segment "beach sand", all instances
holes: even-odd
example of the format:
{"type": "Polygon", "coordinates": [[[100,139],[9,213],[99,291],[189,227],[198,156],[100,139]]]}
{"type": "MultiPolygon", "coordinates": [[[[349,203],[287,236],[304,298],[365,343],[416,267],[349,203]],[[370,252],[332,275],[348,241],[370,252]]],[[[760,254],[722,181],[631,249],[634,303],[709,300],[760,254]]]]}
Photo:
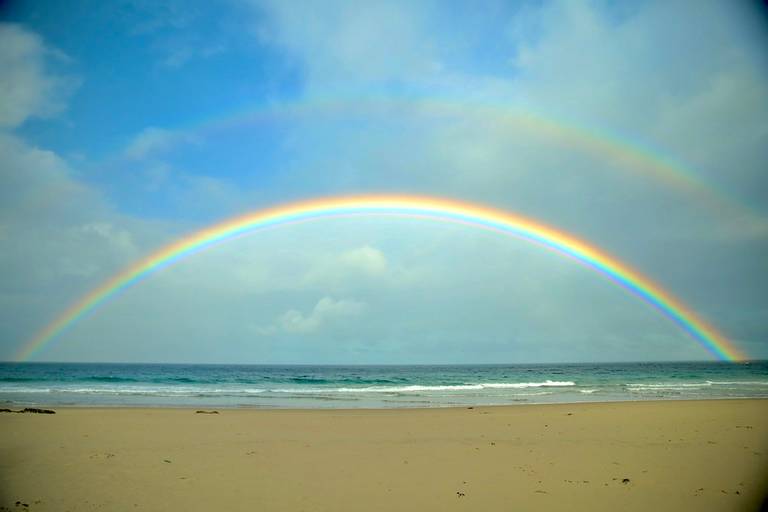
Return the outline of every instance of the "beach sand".
{"type": "Polygon", "coordinates": [[[55,415],[0,413],[0,505],[7,510],[159,510],[372,511],[413,510],[591,510],[654,511],[759,510],[768,489],[768,400],[720,400],[605,403],[405,410],[265,410],[219,409],[219,414],[197,414],[194,409],[58,408],[55,415]]]}

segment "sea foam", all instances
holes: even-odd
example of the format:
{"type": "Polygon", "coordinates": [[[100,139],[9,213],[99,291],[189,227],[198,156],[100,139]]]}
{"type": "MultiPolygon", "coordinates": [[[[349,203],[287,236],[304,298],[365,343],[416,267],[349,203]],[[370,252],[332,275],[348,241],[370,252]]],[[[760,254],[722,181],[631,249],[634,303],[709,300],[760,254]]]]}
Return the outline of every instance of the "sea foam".
{"type": "Polygon", "coordinates": [[[471,391],[491,389],[519,389],[549,387],[567,387],[577,385],[572,381],[555,381],[548,380],[541,382],[499,383],[500,382],[447,385],[423,385],[389,386],[348,387],[332,388],[317,388],[305,389],[293,388],[285,389],[285,388],[270,390],[274,392],[291,393],[409,393],[440,391],[471,391]]]}

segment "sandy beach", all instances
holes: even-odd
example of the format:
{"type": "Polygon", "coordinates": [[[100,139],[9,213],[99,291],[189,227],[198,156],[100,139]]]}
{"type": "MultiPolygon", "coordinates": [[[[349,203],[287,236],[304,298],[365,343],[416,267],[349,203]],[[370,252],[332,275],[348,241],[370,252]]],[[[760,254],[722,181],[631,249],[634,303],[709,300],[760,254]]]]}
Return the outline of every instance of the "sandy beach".
{"type": "Polygon", "coordinates": [[[0,413],[0,505],[6,510],[292,510],[322,511],[359,510],[698,510],[760,510],[768,485],[768,400],[721,400],[606,403],[402,410],[261,410],[219,409],[217,414],[198,414],[194,409],[56,408],[56,415],[0,413]]]}

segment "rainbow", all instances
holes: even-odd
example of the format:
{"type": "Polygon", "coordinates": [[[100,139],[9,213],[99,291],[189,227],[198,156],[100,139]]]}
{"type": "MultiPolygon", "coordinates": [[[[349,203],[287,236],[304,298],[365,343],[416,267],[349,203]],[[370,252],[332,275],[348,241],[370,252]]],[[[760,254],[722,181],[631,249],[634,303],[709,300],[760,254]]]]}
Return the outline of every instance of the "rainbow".
{"type": "MultiPolygon", "coordinates": [[[[612,171],[634,172],[664,184],[693,198],[720,220],[725,215],[742,224],[747,223],[764,232],[768,229],[768,219],[762,210],[746,204],[732,194],[707,182],[688,164],[684,163],[655,147],[630,140],[627,136],[571,120],[524,105],[517,107],[504,101],[458,98],[449,96],[409,94],[380,96],[374,94],[340,97],[326,94],[302,99],[294,103],[260,104],[245,106],[180,126],[172,131],[189,135],[204,136],[274,119],[324,118],[342,115],[359,116],[361,112],[374,113],[378,112],[390,116],[393,110],[405,110],[437,118],[458,119],[479,118],[501,126],[521,128],[529,133],[548,138],[613,163],[612,171]]],[[[178,136],[175,143],[179,143],[190,138],[178,136]]]]}
{"type": "Polygon", "coordinates": [[[423,218],[466,225],[512,236],[539,245],[573,259],[604,276],[655,308],[699,343],[712,355],[720,360],[733,361],[745,359],[744,355],[723,335],[670,293],[647,277],[596,247],[554,228],[516,214],[476,204],[431,197],[395,195],[372,195],[352,197],[332,197],[291,203],[242,215],[195,232],[160,249],[121,271],[72,304],[58,317],[23,345],[18,354],[17,360],[28,360],[57,338],[68,328],[120,292],[155,272],[216,244],[265,228],[324,218],[355,216],[390,216],[423,218]]]}

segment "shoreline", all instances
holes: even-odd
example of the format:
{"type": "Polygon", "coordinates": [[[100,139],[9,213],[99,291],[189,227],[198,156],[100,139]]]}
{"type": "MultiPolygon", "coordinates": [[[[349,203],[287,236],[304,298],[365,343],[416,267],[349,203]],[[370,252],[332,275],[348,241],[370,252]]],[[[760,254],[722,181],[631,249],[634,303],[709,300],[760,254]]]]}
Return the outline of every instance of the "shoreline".
{"type": "Polygon", "coordinates": [[[0,407],[23,405],[59,407],[127,407],[299,409],[395,409],[538,404],[665,400],[768,398],[768,365],[768,361],[753,365],[726,365],[709,363],[601,364],[516,365],[382,366],[367,365],[356,367],[278,365],[266,367],[227,365],[136,365],[96,364],[0,365],[0,407]]]}
{"type": "Polygon", "coordinates": [[[219,414],[196,414],[196,408],[98,408],[58,407],[55,414],[0,414],[0,507],[13,508],[16,501],[29,504],[29,510],[307,510],[557,510],[758,510],[768,491],[768,399],[727,399],[723,400],[676,400],[562,404],[520,404],[534,407],[498,406],[390,409],[307,409],[219,408],[219,414]]]}
{"type": "Polygon", "coordinates": [[[713,397],[711,398],[660,398],[629,400],[597,400],[566,402],[521,402],[502,404],[460,404],[425,406],[401,407],[294,407],[247,405],[234,406],[230,405],[190,405],[186,404],[174,405],[163,404],[159,405],[146,404],[136,405],[116,404],[112,405],[106,404],[87,405],[83,404],[61,404],[41,402],[18,403],[0,402],[1,408],[21,409],[28,408],[64,409],[83,410],[96,410],[100,409],[109,410],[139,410],[143,409],[154,410],[188,410],[209,409],[232,410],[279,411],[361,411],[433,410],[452,409],[500,408],[510,408],[530,406],[551,406],[609,404],[660,403],[740,401],[768,401],[768,397],[713,397]]]}

